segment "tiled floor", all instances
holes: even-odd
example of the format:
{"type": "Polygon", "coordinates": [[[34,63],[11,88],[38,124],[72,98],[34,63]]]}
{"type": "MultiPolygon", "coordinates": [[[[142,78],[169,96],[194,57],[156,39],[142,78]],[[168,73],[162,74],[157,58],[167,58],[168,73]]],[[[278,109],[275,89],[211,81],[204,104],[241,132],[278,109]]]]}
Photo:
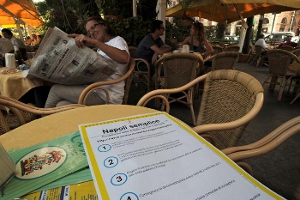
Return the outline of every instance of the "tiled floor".
{"type": "MultiPolygon", "coordinates": [[[[288,199],[293,199],[294,193],[298,184],[300,187],[300,134],[296,134],[276,149],[265,155],[247,160],[254,170],[254,177],[261,182],[279,194],[288,199]]],[[[277,101],[278,88],[273,91],[269,91],[267,86],[264,86],[265,92],[264,91],[265,97],[264,104],[260,112],[249,124],[240,140],[239,145],[247,144],[257,140],[269,133],[283,123],[292,118],[300,115],[300,98],[292,105],[289,104],[294,96],[291,94],[288,95],[284,93],[281,101],[277,101]]],[[[262,83],[268,72],[268,67],[256,67],[252,65],[243,63],[238,63],[235,68],[250,74],[256,78],[262,83]]],[[[171,110],[171,114],[176,117],[189,124],[191,124],[190,112],[188,108],[179,104],[172,104],[171,110]]],[[[138,100],[143,94],[145,90],[145,87],[133,84],[131,90],[129,100],[129,104],[136,104],[138,100]]],[[[199,111],[200,100],[196,100],[194,105],[196,113],[199,111]]]]}

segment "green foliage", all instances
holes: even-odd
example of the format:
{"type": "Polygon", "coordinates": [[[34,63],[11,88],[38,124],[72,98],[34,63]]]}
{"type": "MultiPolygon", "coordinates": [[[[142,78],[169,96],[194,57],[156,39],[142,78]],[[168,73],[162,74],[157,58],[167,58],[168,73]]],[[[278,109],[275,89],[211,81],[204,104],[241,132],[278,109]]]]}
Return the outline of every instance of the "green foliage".
{"type": "Polygon", "coordinates": [[[111,27],[115,30],[116,34],[124,38],[129,46],[138,46],[139,42],[143,39],[143,37],[149,33],[148,29],[151,21],[145,21],[140,17],[131,17],[126,19],[118,20],[108,20],[109,23],[111,27]]]}

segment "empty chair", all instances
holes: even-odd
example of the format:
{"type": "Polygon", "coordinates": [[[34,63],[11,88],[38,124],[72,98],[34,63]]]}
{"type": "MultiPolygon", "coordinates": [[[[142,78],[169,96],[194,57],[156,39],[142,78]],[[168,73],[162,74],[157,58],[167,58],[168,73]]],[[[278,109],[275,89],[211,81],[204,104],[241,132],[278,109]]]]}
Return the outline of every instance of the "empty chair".
{"type": "Polygon", "coordinates": [[[236,52],[222,52],[214,55],[205,59],[204,62],[208,61],[212,61],[212,65],[211,70],[226,69],[234,69],[234,65],[237,63],[239,56],[240,55],[236,52]]]}
{"type": "MultiPolygon", "coordinates": [[[[203,66],[203,61],[202,57],[198,54],[186,53],[177,53],[175,54],[165,54],[158,60],[156,65],[155,82],[156,89],[162,88],[167,89],[175,88],[180,87],[195,79],[199,71],[203,66]]],[[[164,94],[165,98],[168,99],[169,103],[178,102],[185,104],[190,108],[192,119],[194,124],[196,124],[196,120],[193,106],[194,88],[192,85],[191,87],[179,92],[178,96],[173,96],[169,94],[164,94]]],[[[164,107],[164,104],[161,105],[164,107]]]]}
{"type": "Polygon", "coordinates": [[[113,80],[103,81],[95,82],[89,85],[82,91],[78,101],[78,104],[84,104],[85,106],[86,100],[90,94],[94,92],[94,90],[99,89],[103,90],[106,94],[106,104],[110,103],[109,102],[109,92],[102,86],[114,84],[124,81],[125,82],[124,91],[123,101],[122,104],[127,104],[130,88],[133,78],[133,73],[135,65],[135,62],[133,58],[131,58],[129,63],[128,64],[128,71],[121,77],[117,79],[113,80]]]}
{"type": "Polygon", "coordinates": [[[205,81],[204,88],[200,105],[200,110],[198,115],[197,124],[193,129],[199,134],[213,143],[217,148],[222,149],[236,145],[247,125],[257,114],[261,109],[263,102],[263,89],[259,81],[252,76],[243,72],[235,70],[215,70],[201,76],[191,81],[183,86],[172,89],[164,89],[151,91],[142,97],[137,104],[139,106],[146,106],[150,99],[160,98],[165,102],[167,113],[169,110],[169,101],[164,96],[187,90],[199,82],[205,81]]]}
{"type": "Polygon", "coordinates": [[[224,51],[237,52],[239,52],[240,48],[238,45],[230,45],[223,50],[224,51]]]}
{"type": "Polygon", "coordinates": [[[284,89],[287,86],[291,86],[291,79],[296,76],[297,76],[297,73],[289,70],[287,69],[294,60],[298,62],[300,62],[300,60],[292,53],[288,51],[275,49],[277,50],[271,50],[267,52],[267,56],[269,61],[269,73],[265,80],[264,79],[263,85],[267,83],[269,83],[269,87],[270,89],[274,89],[276,85],[280,85],[279,93],[278,96],[278,100],[281,100],[284,89]],[[278,77],[280,80],[280,82],[277,81],[278,77]]]}
{"type": "Polygon", "coordinates": [[[143,83],[147,86],[147,91],[148,93],[151,89],[152,82],[151,71],[151,67],[149,63],[144,59],[140,58],[135,58],[135,56],[137,48],[132,46],[129,46],[129,48],[130,56],[135,59],[135,68],[133,73],[133,77],[138,77],[139,81],[143,83]]]}

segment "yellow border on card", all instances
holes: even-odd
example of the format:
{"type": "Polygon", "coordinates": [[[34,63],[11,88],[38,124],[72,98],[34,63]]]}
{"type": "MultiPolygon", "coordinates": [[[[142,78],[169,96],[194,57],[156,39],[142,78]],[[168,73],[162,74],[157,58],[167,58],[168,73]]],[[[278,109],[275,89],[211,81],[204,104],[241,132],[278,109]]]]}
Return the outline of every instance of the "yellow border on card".
{"type": "Polygon", "coordinates": [[[87,135],[86,128],[89,127],[103,124],[107,124],[124,121],[150,117],[157,115],[162,115],[162,114],[166,116],[186,131],[192,135],[201,142],[207,146],[215,153],[228,163],[232,167],[246,178],[252,183],[263,191],[267,194],[274,198],[279,200],[283,198],[271,190],[255,179],[241,168],[233,161],[210,143],[200,136],[195,132],[187,125],[176,118],[172,116],[165,112],[156,112],[154,113],[144,114],[112,120],[109,120],[97,123],[87,124],[81,126],[82,133],[90,159],[94,172],[99,190],[103,199],[110,199],[102,177],[95,157],[90,143],[87,135]]]}

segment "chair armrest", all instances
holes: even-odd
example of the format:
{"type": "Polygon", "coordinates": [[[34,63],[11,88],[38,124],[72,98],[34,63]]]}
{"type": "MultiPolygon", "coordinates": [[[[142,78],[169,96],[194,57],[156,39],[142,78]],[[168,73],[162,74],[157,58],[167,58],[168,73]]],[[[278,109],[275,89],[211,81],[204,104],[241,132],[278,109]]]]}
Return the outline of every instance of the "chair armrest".
{"type": "Polygon", "coordinates": [[[222,150],[222,152],[228,156],[230,158],[235,161],[237,161],[254,157],[265,154],[276,148],[286,140],[295,134],[300,132],[300,116],[295,118],[294,118],[283,124],[276,129],[260,140],[256,142],[247,145],[235,147],[230,147],[222,150]]]}
{"type": "Polygon", "coordinates": [[[108,92],[106,91],[105,90],[102,86],[107,85],[115,84],[125,80],[126,79],[131,75],[134,70],[134,60],[135,59],[131,58],[129,64],[128,70],[123,76],[119,78],[114,80],[102,81],[96,82],[89,85],[84,89],[80,95],[78,102],[78,104],[85,104],[89,94],[95,90],[96,89],[101,89],[105,91],[107,96],[106,97],[106,101],[108,100],[109,96],[108,92]]]}

